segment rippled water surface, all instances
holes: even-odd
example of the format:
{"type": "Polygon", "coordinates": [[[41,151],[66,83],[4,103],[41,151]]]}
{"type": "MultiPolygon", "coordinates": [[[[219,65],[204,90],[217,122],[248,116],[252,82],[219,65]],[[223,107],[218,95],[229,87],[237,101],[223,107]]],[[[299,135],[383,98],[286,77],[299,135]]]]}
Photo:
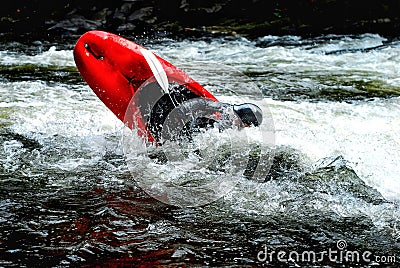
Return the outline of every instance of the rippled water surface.
{"type": "MultiPolygon", "coordinates": [[[[71,41],[50,43],[45,41],[3,42],[0,49],[0,266],[16,266],[62,267],[88,265],[153,266],[220,266],[239,267],[270,266],[314,266],[340,267],[351,265],[367,266],[383,262],[394,267],[400,260],[400,209],[400,43],[395,39],[387,39],[377,35],[367,34],[356,36],[325,36],[311,39],[267,36],[253,41],[239,38],[200,40],[137,40],[177,66],[182,68],[211,91],[221,100],[232,103],[253,102],[260,106],[274,127],[273,144],[258,144],[265,150],[273,149],[275,158],[267,163],[272,166],[265,178],[249,179],[239,173],[230,175],[237,180],[234,188],[219,200],[201,207],[181,208],[167,205],[152,198],[137,185],[138,180],[183,180],[189,184],[196,178],[215,173],[180,167],[186,165],[186,160],[172,164],[154,162],[151,157],[140,155],[127,163],[121,141],[125,127],[97,98],[80,77],[73,60],[71,41]],[[313,261],[302,257],[302,252],[312,252],[317,254],[313,261]],[[359,253],[360,258],[342,258],[346,252],[359,253]],[[288,253],[281,260],[271,251],[288,253]],[[330,249],[336,255],[329,258],[330,249]]],[[[223,134],[211,131],[204,134],[209,146],[222,146],[223,134]]],[[[231,146],[248,154],[241,146],[233,134],[228,137],[231,146]]]]}

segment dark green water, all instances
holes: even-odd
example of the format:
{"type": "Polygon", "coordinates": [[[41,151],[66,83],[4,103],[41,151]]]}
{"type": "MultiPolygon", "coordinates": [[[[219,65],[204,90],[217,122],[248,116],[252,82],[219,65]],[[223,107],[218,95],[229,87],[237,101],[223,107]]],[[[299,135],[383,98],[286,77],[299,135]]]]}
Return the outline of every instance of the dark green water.
{"type": "MultiPolygon", "coordinates": [[[[138,186],[137,181],[143,179],[173,179],[181,174],[172,166],[156,164],[146,157],[147,166],[128,166],[121,143],[123,125],[107,110],[80,78],[72,58],[73,43],[19,42],[2,42],[0,49],[0,267],[68,267],[75,266],[170,267],[194,266],[211,267],[367,267],[379,264],[395,267],[400,260],[399,206],[400,114],[400,72],[397,67],[400,62],[400,47],[395,41],[381,49],[364,49],[382,44],[384,38],[374,35],[351,36],[335,36],[312,39],[266,37],[257,41],[243,39],[190,41],[161,40],[148,43],[152,49],[183,68],[217,94],[222,100],[233,101],[252,100],[253,85],[259,86],[265,99],[255,101],[265,110],[269,109],[275,125],[275,157],[265,182],[240,177],[234,189],[217,201],[200,207],[180,208],[168,205],[154,199],[138,186]],[[303,252],[315,252],[315,258],[308,258],[303,252]],[[203,64],[189,64],[200,60],[203,64]]],[[[202,177],[187,170],[186,177],[202,177]]]]}

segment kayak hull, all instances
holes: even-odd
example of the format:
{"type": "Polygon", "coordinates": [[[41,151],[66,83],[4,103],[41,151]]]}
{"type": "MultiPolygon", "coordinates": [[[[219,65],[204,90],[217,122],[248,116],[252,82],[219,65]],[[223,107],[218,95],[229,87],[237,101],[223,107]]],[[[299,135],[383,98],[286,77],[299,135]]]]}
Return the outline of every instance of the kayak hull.
{"type": "MultiPolygon", "coordinates": [[[[151,67],[143,54],[145,48],[120,36],[110,33],[102,31],[89,31],[80,37],[75,46],[74,51],[74,59],[77,67],[80,73],[89,86],[104,104],[122,121],[130,128],[137,128],[138,134],[150,142],[154,141],[153,135],[149,132],[145,117],[141,114],[139,105],[143,105],[143,101],[133,99],[137,92],[148,84],[158,82],[151,67]]],[[[192,93],[191,96],[199,97],[214,101],[218,101],[213,95],[186,73],[167,61],[157,55],[153,54],[160,64],[166,74],[169,84],[178,84],[183,86],[192,93]]]]}

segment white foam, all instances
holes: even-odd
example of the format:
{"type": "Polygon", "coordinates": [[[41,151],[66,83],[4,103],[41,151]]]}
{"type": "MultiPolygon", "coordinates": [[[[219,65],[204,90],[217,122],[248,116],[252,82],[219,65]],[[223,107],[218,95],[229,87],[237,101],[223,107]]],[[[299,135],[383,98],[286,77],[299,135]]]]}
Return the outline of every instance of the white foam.
{"type": "Polygon", "coordinates": [[[267,101],[274,118],[276,129],[276,143],[282,145],[289,145],[303,152],[316,161],[325,157],[343,155],[364,181],[376,188],[387,198],[399,201],[400,191],[400,180],[398,166],[400,159],[400,145],[399,141],[400,127],[399,110],[400,98],[378,99],[373,101],[351,104],[330,102],[308,103],[282,102],[270,100],[267,101]]]}
{"type": "Polygon", "coordinates": [[[30,64],[42,66],[58,66],[58,67],[62,66],[75,67],[75,64],[73,58],[73,54],[71,50],[58,50],[54,45],[48,49],[50,50],[34,55],[29,55],[12,52],[6,51],[0,51],[0,65],[23,65],[30,64]]]}
{"type": "MultiPolygon", "coordinates": [[[[267,99],[255,101],[264,110],[269,109],[272,114],[276,131],[276,144],[296,148],[311,160],[310,165],[325,157],[342,155],[366,183],[378,190],[387,198],[398,204],[400,200],[400,180],[398,164],[400,160],[400,98],[391,98],[350,103],[321,101],[315,102],[289,102],[267,99]]],[[[306,73],[325,75],[347,75],[353,79],[362,81],[370,79],[379,80],[394,86],[400,86],[400,46],[396,45],[366,53],[358,52],[328,55],[324,53],[349,48],[366,48],[383,44],[384,39],[375,35],[366,35],[358,38],[343,38],[304,47],[289,46],[257,47],[255,43],[245,40],[229,43],[214,40],[211,45],[206,42],[183,41],[167,47],[161,45],[152,49],[177,65],[197,60],[216,61],[242,71],[251,70],[275,74],[276,84],[291,83],[311,90],[324,85],[306,73]],[[279,78],[279,73],[286,74],[294,81],[286,81],[287,76],[279,78]]],[[[105,149],[104,136],[111,134],[117,136],[122,125],[118,120],[96,97],[87,86],[70,88],[65,85],[50,85],[36,81],[0,83],[0,108],[12,110],[8,115],[14,123],[12,127],[18,133],[29,133],[39,138],[60,135],[80,142],[71,146],[92,148],[95,155],[105,149]]],[[[236,203],[236,210],[267,214],[271,211],[285,211],[285,207],[281,205],[285,200],[298,198],[272,182],[263,184],[244,180],[226,199],[236,203]]],[[[55,47],[50,50],[33,56],[1,51],[0,64],[5,65],[30,64],[52,66],[74,66],[72,51],[58,51],[55,47]]],[[[349,197],[327,196],[319,199],[316,209],[325,209],[328,204],[336,204],[330,209],[349,216],[359,213],[370,215],[389,208],[358,203],[349,197]]],[[[156,166],[159,170],[150,169],[143,175],[150,176],[167,176],[166,180],[175,178],[182,179],[179,171],[174,172],[171,166],[161,168],[156,166]]],[[[61,169],[72,170],[77,167],[88,164],[87,160],[72,155],[69,161],[57,163],[61,169]]],[[[233,103],[244,102],[255,102],[252,98],[230,95],[219,92],[221,100],[233,103]]],[[[8,144],[9,148],[18,148],[17,144],[8,144]]],[[[213,82],[213,72],[206,79],[213,82]]],[[[138,172],[145,167],[138,166],[138,172]]],[[[98,161],[95,156],[91,161],[98,161]]],[[[215,144],[219,139],[217,134],[215,144]]]]}

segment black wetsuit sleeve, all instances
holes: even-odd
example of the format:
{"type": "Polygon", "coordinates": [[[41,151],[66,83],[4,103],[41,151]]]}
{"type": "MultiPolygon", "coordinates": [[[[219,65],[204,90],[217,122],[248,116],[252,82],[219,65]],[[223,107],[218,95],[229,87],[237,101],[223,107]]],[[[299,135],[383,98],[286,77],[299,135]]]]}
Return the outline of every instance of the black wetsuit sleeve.
{"type": "Polygon", "coordinates": [[[148,112],[150,113],[147,119],[147,127],[156,140],[177,139],[184,137],[189,137],[192,133],[197,131],[202,128],[208,128],[213,126],[218,117],[229,104],[214,101],[202,98],[195,94],[184,86],[180,85],[175,85],[170,88],[169,94],[163,94],[154,104],[148,112]]]}
{"type": "Polygon", "coordinates": [[[174,139],[179,138],[184,136],[188,137],[194,132],[202,128],[212,127],[218,116],[228,104],[214,101],[199,97],[199,96],[191,91],[183,85],[170,85],[169,94],[164,94],[159,87],[157,83],[153,83],[148,85],[144,91],[153,96],[144,96],[149,99],[156,95],[155,99],[150,102],[154,103],[149,108],[141,107],[141,113],[146,115],[146,125],[153,137],[157,140],[174,139]],[[179,133],[177,127],[181,129],[179,133]],[[171,136],[166,132],[171,132],[171,136]]]}

